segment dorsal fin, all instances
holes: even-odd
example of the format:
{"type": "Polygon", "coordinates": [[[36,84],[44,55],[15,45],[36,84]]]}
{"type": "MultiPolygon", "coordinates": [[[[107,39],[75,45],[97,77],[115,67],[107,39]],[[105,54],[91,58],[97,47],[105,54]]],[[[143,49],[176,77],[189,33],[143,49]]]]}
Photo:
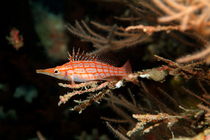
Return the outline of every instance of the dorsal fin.
{"type": "Polygon", "coordinates": [[[86,51],[81,51],[79,47],[76,51],[75,51],[74,47],[71,54],[69,53],[68,52],[68,57],[69,61],[96,61],[104,63],[115,66],[118,66],[116,65],[117,63],[113,61],[113,58],[115,57],[109,57],[111,55],[108,55],[108,57],[106,56],[94,54],[88,54],[84,52],[86,51]]]}
{"type": "Polygon", "coordinates": [[[71,61],[96,61],[98,57],[97,55],[90,55],[86,54],[83,50],[82,53],[79,48],[75,53],[74,47],[72,53],[73,54],[68,53],[68,59],[71,61]]]}

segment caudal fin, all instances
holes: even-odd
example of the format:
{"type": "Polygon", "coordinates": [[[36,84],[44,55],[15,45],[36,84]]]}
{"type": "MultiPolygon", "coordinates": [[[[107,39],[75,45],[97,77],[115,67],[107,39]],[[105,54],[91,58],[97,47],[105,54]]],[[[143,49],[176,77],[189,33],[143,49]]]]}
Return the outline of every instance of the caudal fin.
{"type": "Polygon", "coordinates": [[[132,69],[129,61],[128,59],[126,62],[122,67],[126,72],[128,74],[132,73],[132,69]]]}

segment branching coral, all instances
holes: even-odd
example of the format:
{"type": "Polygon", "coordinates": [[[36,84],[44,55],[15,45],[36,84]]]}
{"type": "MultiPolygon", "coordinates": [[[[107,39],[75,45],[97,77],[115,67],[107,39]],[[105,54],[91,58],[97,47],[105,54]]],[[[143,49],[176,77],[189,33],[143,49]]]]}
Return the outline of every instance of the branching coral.
{"type": "Polygon", "coordinates": [[[62,96],[60,96],[60,100],[58,104],[59,105],[64,104],[74,96],[76,95],[80,95],[86,93],[95,92],[99,92],[96,94],[94,94],[90,96],[86,99],[82,101],[80,100],[75,100],[73,101],[79,104],[71,109],[79,112],[80,113],[88,106],[95,102],[99,102],[104,96],[105,94],[109,93],[112,89],[119,88],[118,83],[122,81],[106,81],[101,83],[96,81],[91,81],[89,82],[78,84],[73,84],[75,85],[59,83],[60,86],[70,88],[75,90],[77,91],[70,92],[62,96]]]}
{"type": "Polygon", "coordinates": [[[172,61],[156,55],[155,57],[159,60],[164,62],[168,65],[159,66],[161,67],[149,69],[137,72],[129,75],[130,79],[137,80],[138,77],[150,79],[152,80],[161,82],[165,80],[166,76],[170,75],[175,76],[181,75],[182,76],[186,79],[189,79],[193,77],[193,78],[210,80],[210,71],[205,71],[204,69],[200,69],[199,67],[200,65],[204,65],[204,62],[199,62],[190,64],[182,65],[172,61]]]}
{"type": "Polygon", "coordinates": [[[160,113],[156,115],[148,114],[133,114],[133,118],[137,119],[139,121],[133,129],[127,132],[127,134],[129,137],[135,133],[135,132],[142,131],[143,134],[148,133],[149,133],[152,128],[153,130],[153,128],[158,126],[162,123],[167,123],[168,128],[169,127],[171,127],[179,120],[176,118],[182,118],[179,116],[172,116],[168,114],[164,113],[160,113]],[[154,123],[154,124],[150,126],[145,128],[145,125],[151,122],[154,123]]]}
{"type": "Polygon", "coordinates": [[[159,22],[166,23],[174,21],[176,21],[180,24],[182,32],[183,31],[191,29],[197,31],[202,34],[207,35],[209,34],[210,20],[209,14],[210,8],[209,0],[193,0],[189,1],[171,0],[153,0],[154,4],[166,14],[166,16],[163,16],[159,18],[158,19],[159,22]]]}
{"type": "Polygon", "coordinates": [[[176,61],[179,63],[186,63],[194,61],[202,60],[203,59],[205,60],[207,64],[210,64],[210,45],[206,46],[206,48],[196,53],[182,57],[178,58],[176,61]]]}
{"type": "MultiPolygon", "coordinates": [[[[149,18],[147,17],[141,21],[140,20],[140,24],[127,26],[126,28],[118,27],[116,24],[112,26],[103,25],[92,21],[91,24],[98,29],[107,32],[106,34],[100,34],[90,28],[84,21],[76,22],[75,26],[69,25],[68,28],[70,32],[80,37],[85,41],[92,42],[97,50],[92,53],[100,53],[105,51],[116,50],[126,47],[132,46],[141,43],[145,41],[154,33],[164,31],[169,34],[171,31],[188,32],[192,35],[193,34],[199,38],[197,39],[208,43],[208,37],[210,33],[210,19],[209,15],[210,7],[208,0],[203,0],[199,1],[195,0],[190,1],[168,0],[153,0],[154,5],[149,6],[148,2],[144,2],[140,1],[138,2],[134,2],[128,1],[127,5],[142,14],[143,13],[154,12],[153,18],[157,19],[159,23],[155,22],[149,25],[145,21],[149,18]],[[148,8],[150,11],[146,10],[142,8],[148,8]]],[[[177,60],[178,63],[189,63],[196,60],[205,60],[208,65],[209,63],[209,45],[204,44],[204,49],[197,53],[179,58],[177,60]]],[[[126,19],[132,21],[131,17],[126,19]]],[[[122,20],[122,17],[117,19],[122,20]]]]}
{"type": "MultiPolygon", "coordinates": [[[[156,34],[163,34],[169,38],[174,38],[174,34],[179,37],[179,33],[184,34],[189,37],[192,33],[199,37],[198,40],[202,40],[199,47],[195,43],[194,47],[203,48],[200,52],[184,57],[174,56],[179,59],[175,61],[171,58],[167,59],[161,56],[155,55],[156,59],[167,64],[151,68],[137,71],[137,72],[128,74],[128,79],[124,79],[119,81],[94,81],[71,85],[64,84],[60,83],[59,85],[63,87],[72,89],[74,90],[60,97],[59,105],[66,102],[76,95],[79,95],[89,93],[89,96],[84,100],[74,100],[78,105],[74,106],[72,109],[80,112],[93,103],[98,102],[103,98],[108,102],[108,106],[112,108],[121,118],[114,119],[107,117],[102,117],[102,119],[106,120],[109,128],[117,135],[123,139],[127,139],[127,137],[133,137],[135,133],[143,135],[152,131],[158,131],[155,128],[166,124],[170,131],[173,138],[174,134],[171,128],[172,126],[180,128],[178,123],[183,120],[187,123],[183,128],[187,134],[192,135],[188,130],[194,124],[198,124],[193,128],[204,128],[209,122],[209,93],[202,86],[202,84],[198,84],[203,91],[205,91],[205,98],[200,96],[199,93],[195,93],[186,88],[170,89],[169,93],[159,86],[155,87],[151,86],[151,89],[143,82],[139,79],[146,78],[152,80],[154,83],[159,82],[163,83],[169,77],[182,77],[186,80],[194,79],[209,83],[210,77],[210,70],[206,64],[210,64],[210,59],[209,42],[208,37],[210,34],[209,26],[210,26],[209,16],[210,6],[208,0],[193,0],[189,1],[185,0],[153,0],[151,5],[147,2],[138,1],[140,2],[129,1],[127,3],[130,8],[137,11],[138,15],[142,15],[142,13],[149,13],[148,11],[155,13],[152,18],[154,22],[151,20],[146,21],[148,17],[141,21],[142,17],[128,18],[119,17],[118,20],[125,20],[130,21],[129,26],[123,27],[115,25],[111,26],[104,25],[91,21],[89,26],[85,21],[77,22],[76,20],[75,25],[69,24],[67,27],[70,32],[79,37],[84,41],[91,42],[96,50],[90,53],[93,54],[99,54],[111,51],[117,50],[136,45],[143,42],[145,43],[148,38],[152,40],[157,40],[156,34]],[[126,82],[130,82],[131,81],[141,88],[135,92],[140,93],[141,98],[133,97],[132,95],[137,93],[130,93],[131,101],[127,100],[125,96],[112,95],[115,89],[121,87],[126,82]],[[185,109],[184,104],[189,102],[182,98],[180,94],[184,94],[191,97],[188,98],[196,98],[197,102],[193,109],[185,109]],[[129,125],[126,127],[120,127],[123,131],[114,129],[109,122],[116,123],[124,123],[129,125]],[[200,116],[204,117],[204,121],[202,120],[200,116]],[[164,102],[165,97],[167,101],[164,102]]],[[[185,38],[180,37],[184,46],[189,44],[183,42],[187,42],[185,38]]],[[[170,82],[166,82],[166,86],[170,85],[170,82]]],[[[164,47],[172,47],[166,45],[164,47]]]]}
{"type": "MultiPolygon", "coordinates": [[[[198,108],[194,109],[188,109],[184,108],[182,104],[181,105],[179,101],[177,96],[176,99],[164,91],[160,90],[159,95],[160,93],[168,98],[168,102],[173,104],[178,110],[175,111],[168,106],[160,99],[151,93],[151,89],[148,89],[147,84],[141,83],[143,88],[141,98],[146,101],[146,100],[153,101],[148,103],[148,105],[146,108],[145,103],[134,101],[138,99],[136,94],[134,99],[132,98],[129,100],[122,96],[110,95],[108,99],[106,96],[106,100],[109,102],[109,106],[113,108],[113,110],[124,120],[114,119],[110,119],[106,117],[102,117],[104,120],[121,125],[126,124],[130,124],[129,129],[125,134],[124,130],[116,129],[112,128],[111,130],[120,134],[119,136],[123,135],[127,135],[131,138],[137,139],[139,135],[143,135],[146,133],[150,133],[154,130],[159,135],[155,137],[158,139],[161,139],[160,135],[163,133],[166,137],[166,132],[161,132],[161,126],[166,125],[170,132],[173,139],[177,134],[178,130],[186,131],[186,133],[192,133],[188,131],[189,127],[199,128],[203,128],[209,124],[209,105],[208,101],[204,98],[199,96],[195,93],[191,91],[187,90],[187,92],[191,95],[199,100],[204,103],[198,105],[198,108]],[[155,114],[151,113],[145,113],[152,109],[154,110],[156,105],[161,111],[155,114]],[[135,124],[133,119],[129,115],[131,112],[133,117],[138,120],[135,124]],[[183,121],[190,123],[188,124],[183,124],[182,125],[183,121]],[[154,129],[158,127],[160,129],[154,129]],[[181,124],[182,130],[180,127],[181,124]]],[[[201,83],[199,82],[202,89],[205,91],[207,90],[203,87],[201,83]]],[[[205,96],[209,97],[209,94],[204,93],[205,96]]],[[[186,89],[183,88],[184,92],[186,89]]],[[[157,92],[154,94],[158,94],[157,92]]]]}
{"type": "Polygon", "coordinates": [[[97,50],[94,52],[92,53],[99,53],[110,50],[117,50],[126,47],[132,46],[137,44],[145,40],[146,38],[146,36],[142,33],[130,33],[124,32],[124,30],[116,25],[112,26],[101,25],[101,24],[95,22],[91,22],[91,24],[99,29],[107,32],[107,36],[106,34],[104,38],[104,36],[99,34],[94,31],[83,21],[81,21],[81,25],[79,22],[76,22],[75,26],[69,25],[68,26],[68,30],[72,33],[82,38],[82,40],[92,42],[97,50]]]}
{"type": "MultiPolygon", "coordinates": [[[[202,36],[203,40],[208,39],[206,40],[210,40],[208,38],[210,34],[210,18],[209,14],[210,10],[210,1],[208,0],[199,0],[201,1],[196,0],[188,1],[168,0],[153,0],[153,1],[157,7],[162,10],[165,14],[164,16],[158,18],[159,23],[169,23],[175,21],[180,25],[180,31],[194,31],[198,34],[202,36]]],[[[210,57],[209,59],[210,52],[209,45],[206,45],[204,49],[197,53],[193,54],[177,59],[177,62],[182,63],[188,63],[197,60],[204,59],[208,65],[210,57]]]]}
{"type": "Polygon", "coordinates": [[[206,42],[208,42],[204,44],[204,48],[199,52],[182,57],[177,59],[178,64],[179,63],[189,63],[193,61],[205,60],[208,65],[209,63],[209,54],[210,56],[209,49],[209,40],[208,38],[210,34],[210,19],[209,15],[210,9],[209,0],[199,0],[201,1],[194,0],[190,1],[168,0],[153,0],[154,5],[152,6],[146,6],[149,4],[146,2],[142,3],[142,2],[137,3],[142,6],[145,6],[153,12],[157,14],[158,16],[156,17],[159,23],[156,23],[157,25],[148,26],[141,23],[141,24],[129,26],[125,28],[125,31],[142,31],[148,34],[152,34],[153,33],[162,31],[166,31],[167,33],[171,31],[190,32],[198,37],[200,41],[206,42]],[[157,10],[153,10],[158,8],[161,12],[157,12],[157,10]],[[166,25],[161,25],[163,24],[168,24],[166,25]]]}
{"type": "Polygon", "coordinates": [[[127,26],[129,27],[125,28],[125,31],[140,30],[141,30],[146,33],[150,35],[153,33],[162,31],[166,31],[168,33],[173,30],[180,30],[180,26],[170,26],[172,25],[166,26],[159,26],[161,25],[157,26],[148,26],[142,25],[139,25],[135,26],[127,26]]]}
{"type": "Polygon", "coordinates": [[[208,129],[205,129],[204,131],[193,137],[186,137],[174,138],[171,140],[208,140],[210,137],[210,129],[206,128],[208,129]]]}
{"type": "MultiPolygon", "coordinates": [[[[162,101],[153,95],[148,88],[144,83],[139,81],[139,78],[146,78],[155,81],[163,82],[168,75],[175,76],[181,76],[186,79],[191,79],[193,78],[203,80],[210,80],[210,72],[203,69],[199,67],[205,66],[205,61],[201,61],[189,64],[180,64],[171,60],[161,57],[156,55],[155,58],[158,60],[166,63],[166,65],[129,74],[128,76],[131,81],[137,81],[134,83],[140,83],[143,89],[143,93],[147,93],[145,99],[148,103],[153,102],[155,103],[147,107],[137,104],[136,98],[132,98],[132,103],[122,96],[119,97],[111,95],[112,91],[118,87],[122,86],[126,80],[122,80],[120,84],[116,81],[110,82],[111,81],[101,83],[95,82],[84,83],[77,85],[72,86],[72,85],[59,84],[60,86],[72,88],[77,90],[60,97],[60,103],[64,103],[72,97],[72,96],[89,92],[98,92],[94,95],[90,95],[87,99],[82,101],[78,100],[74,100],[79,104],[71,109],[76,110],[80,112],[90,105],[94,102],[97,102],[103,98],[103,99],[107,100],[109,105],[116,113],[120,115],[124,119],[113,119],[106,117],[102,117],[104,120],[115,123],[129,123],[129,129],[121,131],[115,129],[109,124],[109,128],[120,137],[127,139],[126,135],[132,138],[134,133],[140,133],[143,135],[150,132],[157,127],[159,127],[163,124],[167,124],[173,138],[174,134],[171,128],[173,125],[184,119],[185,121],[194,122],[194,120],[191,120],[192,116],[195,120],[199,117],[194,114],[199,114],[199,111],[204,109],[204,107],[206,111],[210,107],[204,106],[200,107],[199,106],[200,110],[192,110],[182,109],[183,113],[178,113],[169,107],[162,101]],[[148,110],[155,108],[154,105],[160,110],[155,116],[153,113],[149,114],[148,110]],[[109,97],[102,98],[108,93],[109,93],[109,97]],[[138,121],[136,124],[133,118],[136,118],[138,121]],[[132,113],[133,119],[129,114],[128,111],[132,113]],[[85,87],[84,91],[79,89],[85,87]]],[[[83,40],[92,42],[97,50],[93,53],[99,53],[104,51],[104,49],[111,50],[119,49],[125,47],[125,45],[121,45],[118,40],[111,40],[114,38],[110,38],[111,42],[115,44],[114,46],[110,46],[109,41],[104,37],[94,32],[88,27],[87,27],[86,23],[82,22],[83,27],[76,21],[76,27],[69,25],[69,30],[74,34],[80,36],[83,40]]],[[[118,30],[111,30],[114,29],[108,26],[103,26],[97,23],[92,22],[93,24],[101,29],[111,32],[112,34],[127,33],[128,35],[132,35],[146,33],[147,36],[149,36],[156,32],[165,31],[167,32],[173,30],[181,30],[181,26],[158,26],[156,27],[139,25],[141,26],[130,26],[125,29],[119,27],[118,30]],[[132,30],[142,30],[139,32],[133,33],[132,30]]],[[[159,87],[158,91],[170,100],[170,104],[172,102],[177,109],[183,108],[181,104],[177,100],[172,97],[166,92],[159,87]]],[[[203,98],[200,99],[199,96],[193,96],[204,102],[203,98]]],[[[206,120],[208,120],[208,114],[206,114],[206,120]]],[[[185,126],[187,130],[190,126],[185,126]]],[[[126,45],[130,46],[129,41],[126,45]]],[[[187,91],[183,89],[185,92],[187,91]]]]}

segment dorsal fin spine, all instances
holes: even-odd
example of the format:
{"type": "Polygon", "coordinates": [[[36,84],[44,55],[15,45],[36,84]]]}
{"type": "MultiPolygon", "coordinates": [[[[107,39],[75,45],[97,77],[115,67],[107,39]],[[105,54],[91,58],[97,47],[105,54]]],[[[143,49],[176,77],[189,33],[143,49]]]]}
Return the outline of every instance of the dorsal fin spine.
{"type": "Polygon", "coordinates": [[[86,61],[97,61],[98,60],[98,56],[94,54],[95,55],[89,55],[84,52],[85,51],[80,51],[80,50],[79,48],[76,52],[75,49],[76,48],[73,48],[72,53],[71,55],[68,51],[68,53],[69,59],[68,57],[69,61],[83,61],[81,60],[86,61]]]}
{"type": "Polygon", "coordinates": [[[74,62],[75,59],[75,57],[74,59],[75,55],[75,50],[73,46],[72,58],[74,62]]]}

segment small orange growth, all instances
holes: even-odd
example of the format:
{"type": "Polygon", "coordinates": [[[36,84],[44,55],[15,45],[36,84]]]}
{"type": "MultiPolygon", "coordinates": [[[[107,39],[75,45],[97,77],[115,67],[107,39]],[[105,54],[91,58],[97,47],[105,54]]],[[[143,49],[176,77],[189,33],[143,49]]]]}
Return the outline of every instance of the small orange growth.
{"type": "Polygon", "coordinates": [[[10,34],[10,36],[8,37],[6,37],[10,44],[14,46],[13,47],[17,50],[19,50],[22,46],[23,48],[24,42],[23,43],[23,38],[20,34],[20,31],[18,29],[15,28],[11,29],[10,34]]]}

